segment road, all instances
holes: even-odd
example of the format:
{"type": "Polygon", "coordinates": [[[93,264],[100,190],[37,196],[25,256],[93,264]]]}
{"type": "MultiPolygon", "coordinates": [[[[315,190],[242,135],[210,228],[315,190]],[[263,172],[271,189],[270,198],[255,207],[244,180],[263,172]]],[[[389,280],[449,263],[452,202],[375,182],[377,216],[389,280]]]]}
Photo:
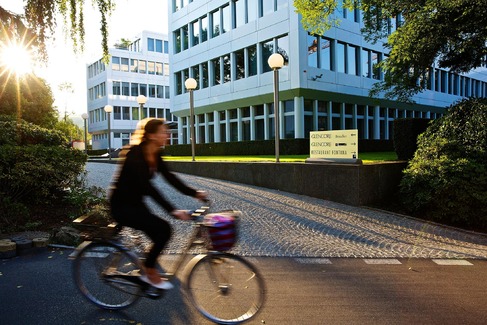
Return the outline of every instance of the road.
{"type": "MultiPolygon", "coordinates": [[[[250,257],[263,273],[267,284],[268,298],[263,310],[250,324],[439,324],[484,324],[487,316],[487,260],[466,260],[470,265],[440,265],[429,259],[409,259],[387,260],[399,264],[375,264],[383,261],[375,259],[373,264],[369,264],[372,260],[353,258],[330,258],[250,257]]],[[[50,250],[35,255],[18,257],[0,262],[0,303],[1,325],[34,324],[58,325],[75,324],[106,324],[110,325],[135,324],[169,324],[173,325],[208,324],[183,297],[178,286],[160,300],[143,299],[123,312],[111,312],[98,309],[85,300],[74,286],[71,276],[71,262],[67,258],[71,250],[50,250]]]]}
{"type": "MultiPolygon", "coordinates": [[[[208,190],[213,200],[213,209],[235,208],[244,212],[240,230],[240,240],[233,253],[248,257],[261,271],[267,283],[268,299],[263,310],[251,324],[484,324],[487,317],[487,251],[485,236],[397,215],[266,189],[181,174],[183,180],[199,189],[208,190]]],[[[161,300],[155,301],[145,299],[123,312],[108,312],[100,310],[90,304],[76,291],[71,276],[70,249],[51,249],[40,253],[0,261],[0,324],[208,324],[185,300],[177,287],[161,300]]],[[[108,164],[89,163],[87,182],[106,189],[116,166],[108,164]]],[[[175,235],[166,252],[167,259],[180,251],[189,228],[185,222],[171,220],[175,235]]],[[[164,182],[157,181],[160,190],[181,208],[195,207],[196,202],[169,190],[164,182]]],[[[148,243],[141,234],[128,233],[142,248],[148,243]]],[[[150,203],[153,209],[164,217],[164,212],[150,203]]]]}

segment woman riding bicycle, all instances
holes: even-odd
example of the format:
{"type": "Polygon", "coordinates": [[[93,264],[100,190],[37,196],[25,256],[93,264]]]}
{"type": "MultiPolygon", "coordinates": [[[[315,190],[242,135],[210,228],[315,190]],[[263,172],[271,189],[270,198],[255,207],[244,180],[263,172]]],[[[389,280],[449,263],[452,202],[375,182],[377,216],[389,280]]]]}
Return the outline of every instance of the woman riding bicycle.
{"type": "Polygon", "coordinates": [[[183,194],[202,200],[207,199],[207,193],[203,191],[198,191],[186,185],[174,174],[168,168],[161,156],[161,147],[166,146],[169,130],[163,119],[145,119],[140,122],[131,141],[131,147],[124,149],[120,154],[125,158],[115,174],[110,194],[111,215],[119,224],[143,231],[150,237],[153,243],[145,261],[145,275],[140,278],[158,289],[169,289],[173,286],[163,279],[155,267],[157,258],[171,237],[171,228],[169,223],[150,212],[144,201],[144,196],[150,196],[162,207],[174,217],[183,220],[189,220],[190,216],[187,211],[175,209],[173,205],[163,197],[155,187],[151,184],[151,180],[157,172],[161,173],[169,183],[183,194]]]}

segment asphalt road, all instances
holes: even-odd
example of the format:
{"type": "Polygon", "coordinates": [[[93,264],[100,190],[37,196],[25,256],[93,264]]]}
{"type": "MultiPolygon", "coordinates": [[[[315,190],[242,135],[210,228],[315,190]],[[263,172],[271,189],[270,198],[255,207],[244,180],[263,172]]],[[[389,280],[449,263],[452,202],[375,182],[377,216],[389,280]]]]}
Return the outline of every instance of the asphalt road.
{"type": "MultiPolygon", "coordinates": [[[[249,259],[263,272],[268,291],[266,304],[260,314],[248,324],[448,324],[484,324],[487,316],[487,260],[468,260],[466,265],[440,265],[429,259],[368,260],[352,258],[328,258],[252,257],[249,259]]],[[[67,257],[71,250],[47,250],[34,255],[18,257],[0,262],[0,323],[4,325],[31,324],[61,325],[70,324],[175,324],[210,324],[185,300],[178,285],[160,300],[142,299],[125,311],[111,312],[98,309],[82,297],[74,286],[71,275],[71,262],[67,257]]]]}

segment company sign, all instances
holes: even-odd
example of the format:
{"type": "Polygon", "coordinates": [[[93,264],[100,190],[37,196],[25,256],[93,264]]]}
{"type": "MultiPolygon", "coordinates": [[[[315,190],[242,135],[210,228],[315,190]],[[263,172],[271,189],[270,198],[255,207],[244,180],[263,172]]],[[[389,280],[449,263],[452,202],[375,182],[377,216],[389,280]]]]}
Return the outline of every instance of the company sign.
{"type": "Polygon", "coordinates": [[[340,159],[357,159],[358,155],[358,130],[338,130],[334,131],[314,131],[310,132],[310,158],[340,159]]]}

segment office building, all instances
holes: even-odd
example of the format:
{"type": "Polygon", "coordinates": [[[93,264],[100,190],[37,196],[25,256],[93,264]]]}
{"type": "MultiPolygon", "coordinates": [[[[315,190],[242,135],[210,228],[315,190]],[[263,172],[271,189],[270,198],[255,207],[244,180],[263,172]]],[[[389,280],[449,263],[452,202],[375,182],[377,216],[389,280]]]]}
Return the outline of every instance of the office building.
{"type": "MultiPolygon", "coordinates": [[[[291,0],[169,0],[169,55],[171,66],[171,111],[178,119],[179,143],[190,143],[189,119],[190,115],[189,95],[184,83],[188,77],[196,79],[198,85],[194,93],[196,143],[263,140],[274,139],[273,73],[267,62],[271,54],[280,53],[286,61],[279,71],[279,120],[280,138],[308,138],[310,131],[323,130],[358,129],[359,139],[392,139],[392,120],[402,117],[436,118],[443,114],[446,107],[464,97],[487,97],[487,72],[481,70],[474,76],[458,75],[434,66],[427,89],[413,98],[416,104],[412,105],[369,97],[369,91],[374,83],[384,78],[383,72],[376,65],[388,55],[382,43],[373,44],[366,42],[360,31],[363,26],[360,10],[351,11],[341,8],[335,13],[342,22],[322,35],[311,35],[303,29],[291,0]]],[[[401,22],[401,17],[395,17],[389,24],[391,33],[401,22]]]]}
{"type": "MultiPolygon", "coordinates": [[[[139,120],[148,117],[157,117],[172,120],[174,116],[170,113],[169,56],[169,44],[167,35],[148,31],[143,31],[140,35],[126,44],[120,44],[115,48],[110,49],[110,64],[105,64],[101,58],[87,66],[88,112],[88,118],[89,132],[92,136],[93,149],[107,149],[110,143],[112,149],[120,148],[129,143],[130,135],[134,131],[139,120]],[[136,100],[140,95],[145,96],[146,103],[142,105],[136,100]],[[109,115],[105,111],[106,104],[112,107],[112,111],[109,115]],[[110,125],[106,118],[110,117],[110,125]]],[[[171,143],[177,143],[177,136],[173,135],[170,139],[171,143]]]]}

